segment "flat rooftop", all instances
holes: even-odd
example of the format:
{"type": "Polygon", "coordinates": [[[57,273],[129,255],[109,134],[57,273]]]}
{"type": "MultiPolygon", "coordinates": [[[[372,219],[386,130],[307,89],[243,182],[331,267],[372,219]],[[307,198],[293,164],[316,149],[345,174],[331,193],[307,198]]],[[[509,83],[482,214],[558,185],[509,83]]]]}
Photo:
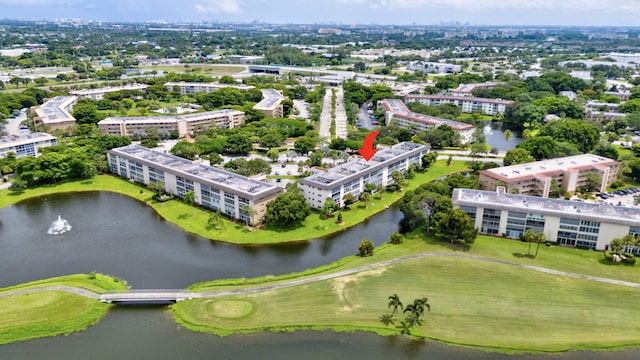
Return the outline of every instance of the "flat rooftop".
{"type": "Polygon", "coordinates": [[[130,159],[137,160],[149,166],[165,169],[172,173],[192,180],[199,183],[225,190],[226,192],[238,194],[240,196],[251,199],[262,198],[268,195],[277,194],[283,191],[281,187],[256,180],[251,179],[228,171],[197,163],[173,155],[151,150],[142,146],[134,145],[131,145],[109,150],[115,154],[124,156],[130,159]]]}
{"type": "Polygon", "coordinates": [[[491,208],[518,212],[535,213],[558,217],[573,218],[634,226],[640,226],[640,209],[616,206],[606,203],[590,203],[557,199],[544,198],[533,196],[511,194],[489,191],[456,188],[453,192],[452,199],[454,205],[460,205],[484,208],[491,208]]]}
{"type": "Polygon", "coordinates": [[[479,87],[493,87],[497,85],[499,85],[499,83],[488,82],[486,83],[477,83],[461,84],[455,89],[451,90],[451,92],[458,93],[470,93],[475,89],[479,87]]]}
{"type": "Polygon", "coordinates": [[[382,104],[385,108],[386,111],[395,112],[393,113],[402,112],[406,113],[411,112],[403,101],[398,99],[384,99],[382,103],[382,104]]]}
{"type": "Polygon", "coordinates": [[[235,88],[241,90],[249,90],[255,88],[255,86],[248,85],[242,84],[225,84],[221,83],[201,82],[168,82],[163,85],[166,87],[180,86],[201,87],[208,87],[220,89],[228,87],[235,88]]]}
{"type": "Polygon", "coordinates": [[[472,102],[476,102],[507,105],[514,103],[515,102],[510,100],[494,99],[485,98],[469,97],[450,96],[430,95],[414,95],[410,94],[405,96],[405,99],[422,99],[445,100],[455,101],[472,102]]]}
{"type": "Polygon", "coordinates": [[[74,96],[57,96],[39,106],[36,110],[36,112],[40,117],[44,117],[43,122],[48,123],[70,121],[75,121],[75,118],[66,110],[64,108],[74,103],[78,98],[74,96]]]}
{"type": "Polygon", "coordinates": [[[3,136],[0,140],[0,148],[10,147],[42,141],[49,140],[54,140],[58,138],[46,133],[34,132],[36,133],[32,133],[21,135],[15,135],[3,136]]]}
{"type": "Polygon", "coordinates": [[[127,117],[110,117],[98,122],[98,125],[103,124],[117,124],[125,122],[151,123],[162,122],[175,122],[181,120],[198,120],[203,118],[243,114],[243,112],[231,109],[223,109],[221,110],[217,110],[205,112],[199,112],[180,115],[160,116],[149,116],[127,117]]]}
{"type": "Polygon", "coordinates": [[[263,89],[261,90],[263,98],[259,103],[254,106],[254,109],[263,110],[271,110],[279,106],[281,101],[284,100],[284,96],[281,93],[274,89],[263,89]]]}
{"type": "Polygon", "coordinates": [[[124,90],[141,90],[145,89],[149,86],[145,84],[129,84],[121,86],[113,87],[108,87],[92,89],[88,89],[72,91],[69,94],[81,96],[85,95],[105,93],[114,92],[124,90]]]}
{"type": "Polygon", "coordinates": [[[396,113],[393,115],[399,117],[409,119],[415,121],[437,126],[444,124],[449,126],[455,130],[468,130],[476,128],[473,125],[452,120],[440,118],[419,113],[411,112],[404,113],[396,113]]]}
{"type": "Polygon", "coordinates": [[[499,178],[503,180],[513,180],[553,172],[562,172],[572,170],[588,169],[594,167],[608,167],[619,163],[611,159],[593,154],[583,154],[572,156],[546,160],[503,167],[496,168],[480,171],[495,178],[499,178]]]}
{"type": "Polygon", "coordinates": [[[368,161],[361,158],[351,160],[344,164],[331,168],[325,172],[315,174],[305,178],[299,182],[303,184],[306,183],[311,185],[320,186],[327,189],[335,187],[352,180],[360,177],[366,173],[377,170],[384,167],[406,155],[416,154],[423,150],[427,150],[427,146],[408,142],[402,142],[391,147],[380,150],[368,161]]]}

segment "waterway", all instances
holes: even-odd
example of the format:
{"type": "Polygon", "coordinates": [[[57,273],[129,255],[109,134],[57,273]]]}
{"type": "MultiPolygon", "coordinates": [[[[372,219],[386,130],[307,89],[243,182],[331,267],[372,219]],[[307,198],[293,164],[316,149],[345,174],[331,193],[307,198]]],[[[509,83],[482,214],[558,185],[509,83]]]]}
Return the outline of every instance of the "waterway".
{"type": "MultiPolygon", "coordinates": [[[[0,210],[0,287],[48,277],[84,272],[97,271],[126,279],[133,288],[183,288],[195,282],[214,279],[288,273],[318,266],[355,253],[360,240],[367,237],[380,246],[396,228],[402,214],[394,207],[349,230],[330,238],[277,246],[237,246],[211,241],[188,234],[157,216],[152,209],[132,199],[116,194],[93,192],[87,193],[51,195],[26,201],[0,210]],[[48,235],[46,231],[59,214],[72,225],[71,231],[58,235],[48,235]]],[[[224,337],[192,332],[179,327],[163,307],[124,307],[114,309],[98,324],[83,332],[0,346],[0,359],[129,359],[209,359],[213,357],[225,359],[405,359],[510,359],[514,357],[449,346],[430,341],[412,341],[405,337],[381,337],[367,333],[357,332],[345,334],[329,332],[262,333],[224,337]]],[[[525,355],[517,359],[606,359],[627,360],[640,358],[640,350],[629,350],[621,352],[571,352],[560,355],[525,355]]]]}
{"type": "Polygon", "coordinates": [[[502,121],[491,121],[482,125],[487,144],[492,147],[496,148],[500,151],[506,151],[514,148],[524,140],[521,137],[521,131],[511,124],[500,122],[502,121]],[[508,129],[512,132],[512,137],[509,141],[504,138],[504,131],[508,129]]]}

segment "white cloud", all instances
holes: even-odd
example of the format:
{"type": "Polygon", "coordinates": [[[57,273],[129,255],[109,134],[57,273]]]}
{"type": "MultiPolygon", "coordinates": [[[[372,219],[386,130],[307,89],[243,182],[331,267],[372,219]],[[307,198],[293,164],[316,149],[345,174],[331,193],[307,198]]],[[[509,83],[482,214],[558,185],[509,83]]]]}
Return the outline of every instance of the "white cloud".
{"type": "Polygon", "coordinates": [[[204,0],[195,4],[195,7],[198,13],[203,14],[213,14],[228,13],[237,14],[242,12],[238,0],[204,0]]]}
{"type": "Polygon", "coordinates": [[[71,6],[90,2],[86,0],[0,0],[0,5],[17,6],[71,6]]]}
{"type": "Polygon", "coordinates": [[[571,9],[576,11],[585,10],[626,10],[636,12],[640,10],[640,0],[534,0],[334,0],[340,3],[356,3],[361,4],[366,3],[375,8],[451,8],[474,9],[520,9],[543,10],[560,10],[571,9]]]}

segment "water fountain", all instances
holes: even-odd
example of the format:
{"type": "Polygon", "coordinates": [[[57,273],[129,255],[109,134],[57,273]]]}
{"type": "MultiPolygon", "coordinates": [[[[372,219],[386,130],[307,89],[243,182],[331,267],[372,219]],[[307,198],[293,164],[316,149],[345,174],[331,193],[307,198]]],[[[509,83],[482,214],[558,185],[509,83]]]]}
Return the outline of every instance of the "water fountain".
{"type": "Polygon", "coordinates": [[[492,129],[490,124],[488,124],[484,127],[483,132],[485,136],[488,136],[493,135],[493,129],[492,129]]]}
{"type": "Polygon", "coordinates": [[[59,215],[57,219],[58,220],[53,221],[50,227],[47,232],[48,234],[57,235],[71,230],[71,227],[69,223],[66,219],[62,219],[60,215],[59,215]]]}

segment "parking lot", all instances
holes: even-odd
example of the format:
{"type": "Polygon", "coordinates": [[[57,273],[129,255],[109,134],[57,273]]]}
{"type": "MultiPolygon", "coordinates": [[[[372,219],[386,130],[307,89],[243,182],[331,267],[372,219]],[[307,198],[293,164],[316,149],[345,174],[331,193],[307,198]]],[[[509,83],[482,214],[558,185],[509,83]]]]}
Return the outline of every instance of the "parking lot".
{"type": "Polygon", "coordinates": [[[614,192],[609,192],[602,194],[597,194],[596,197],[597,201],[607,203],[618,206],[633,207],[637,207],[634,203],[634,198],[636,195],[640,195],[640,189],[636,188],[631,188],[623,190],[618,190],[614,192]]]}

